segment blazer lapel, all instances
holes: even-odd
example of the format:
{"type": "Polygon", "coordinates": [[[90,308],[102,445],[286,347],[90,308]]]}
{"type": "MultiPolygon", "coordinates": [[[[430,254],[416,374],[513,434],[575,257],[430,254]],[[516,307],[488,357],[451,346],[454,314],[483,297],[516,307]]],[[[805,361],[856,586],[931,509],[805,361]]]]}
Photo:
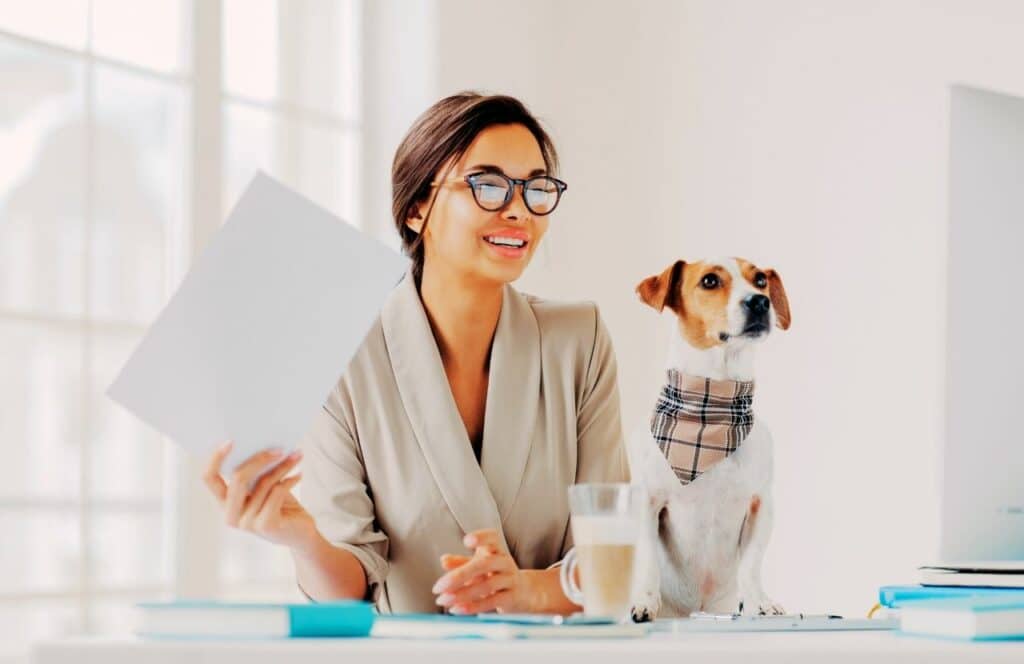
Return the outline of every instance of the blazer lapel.
{"type": "MultiPolygon", "coordinates": [[[[412,276],[408,273],[389,298],[381,312],[381,320],[388,352],[399,392],[411,426],[439,490],[460,527],[466,532],[484,528],[495,528],[504,539],[499,511],[473,451],[450,389],[436,342],[412,276]]],[[[485,419],[485,439],[490,420],[491,400],[489,394],[485,419]]]]}
{"type": "Polygon", "coordinates": [[[541,380],[540,335],[536,317],[527,299],[510,286],[505,286],[501,312],[491,351],[488,392],[486,400],[481,466],[503,521],[507,519],[521,485],[536,430],[541,380]]]}

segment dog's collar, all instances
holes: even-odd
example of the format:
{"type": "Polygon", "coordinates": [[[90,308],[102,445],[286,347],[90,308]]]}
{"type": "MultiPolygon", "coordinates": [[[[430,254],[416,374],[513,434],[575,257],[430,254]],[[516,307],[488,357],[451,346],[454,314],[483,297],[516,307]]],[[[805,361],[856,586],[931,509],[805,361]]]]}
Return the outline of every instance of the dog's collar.
{"type": "Polygon", "coordinates": [[[754,387],[754,381],[717,380],[686,375],[674,369],[670,369],[652,415],[651,426],[652,435],[681,483],[687,484],[736,451],[749,433],[753,424],[752,402],[754,387]]]}

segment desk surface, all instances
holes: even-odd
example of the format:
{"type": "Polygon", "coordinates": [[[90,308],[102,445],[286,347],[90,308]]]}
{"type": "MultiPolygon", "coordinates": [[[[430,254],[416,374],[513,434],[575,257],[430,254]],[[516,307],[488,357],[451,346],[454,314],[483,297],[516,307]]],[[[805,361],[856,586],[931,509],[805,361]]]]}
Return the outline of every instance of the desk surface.
{"type": "Polygon", "coordinates": [[[142,664],[268,664],[286,661],[290,664],[335,664],[361,657],[373,657],[373,664],[409,664],[409,656],[416,655],[415,664],[442,662],[446,664],[480,664],[482,655],[488,664],[545,664],[635,664],[637,656],[646,664],[679,664],[681,656],[699,655],[699,662],[749,664],[755,652],[758,663],[797,662],[840,664],[846,662],[1024,662],[1024,642],[971,643],[917,638],[882,632],[811,633],[710,633],[677,635],[657,634],[641,640],[553,640],[523,641],[338,639],[304,639],[249,641],[164,641],[129,638],[80,638],[41,642],[34,646],[30,662],[34,664],[73,662],[80,664],[116,664],[132,662],[142,664]]]}

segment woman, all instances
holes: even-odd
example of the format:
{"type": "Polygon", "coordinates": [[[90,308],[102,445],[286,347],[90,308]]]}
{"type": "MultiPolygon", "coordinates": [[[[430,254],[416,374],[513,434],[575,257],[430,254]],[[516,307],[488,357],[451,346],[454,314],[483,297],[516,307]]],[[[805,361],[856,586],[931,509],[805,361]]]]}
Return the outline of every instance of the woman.
{"type": "Polygon", "coordinates": [[[560,590],[557,564],[572,545],[566,489],[571,483],[629,481],[622,438],[614,356],[607,332],[592,304],[555,304],[521,294],[508,285],[520,276],[542,240],[566,185],[554,177],[558,157],[550,138],[523,105],[514,98],[463,93],[439,101],[418,119],[396,152],[392,171],[394,219],[413,267],[394,292],[297,451],[246,491],[261,469],[282,457],[280,449],[260,453],[243,463],[226,483],[218,470],[231,445],[223,446],[210,460],[204,479],[224,507],[226,522],[292,549],[300,588],[314,600],[369,597],[384,611],[473,613],[491,611],[568,613],[578,609],[560,590]],[[299,476],[285,477],[305,455],[301,504],[290,492],[299,476]]]}

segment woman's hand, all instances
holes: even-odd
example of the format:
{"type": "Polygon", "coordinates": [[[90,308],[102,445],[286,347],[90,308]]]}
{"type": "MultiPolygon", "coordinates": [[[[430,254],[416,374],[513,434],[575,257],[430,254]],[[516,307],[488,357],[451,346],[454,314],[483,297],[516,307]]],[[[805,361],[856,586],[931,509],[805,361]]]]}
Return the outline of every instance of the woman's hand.
{"type": "Polygon", "coordinates": [[[468,533],[463,541],[466,546],[474,550],[472,557],[447,554],[441,557],[441,565],[448,572],[435,583],[432,592],[439,595],[436,603],[455,615],[480,613],[496,610],[502,613],[531,612],[528,574],[519,568],[514,559],[503,547],[498,533],[493,528],[468,533]]]}
{"type": "Polygon", "coordinates": [[[230,485],[221,475],[220,468],[232,445],[229,441],[221,446],[211,457],[203,475],[203,480],[222,506],[226,523],[232,527],[252,532],[273,543],[298,548],[304,547],[317,536],[314,520],[290,492],[300,479],[300,474],[285,477],[301,460],[301,451],[295,451],[259,479],[250,491],[248,486],[261,471],[282,458],[283,452],[279,450],[266,450],[253,455],[237,467],[230,477],[230,485]]]}

